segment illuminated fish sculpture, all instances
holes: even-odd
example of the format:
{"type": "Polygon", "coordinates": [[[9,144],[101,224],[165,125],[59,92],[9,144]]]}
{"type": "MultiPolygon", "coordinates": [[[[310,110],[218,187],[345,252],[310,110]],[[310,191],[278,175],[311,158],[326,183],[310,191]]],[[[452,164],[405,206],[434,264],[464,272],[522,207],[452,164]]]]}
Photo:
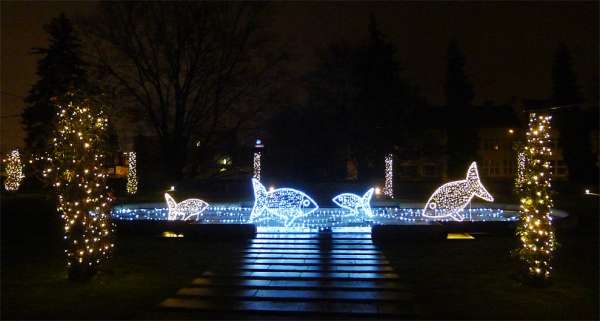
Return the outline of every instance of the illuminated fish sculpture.
{"type": "Polygon", "coordinates": [[[178,203],[167,193],[165,193],[165,197],[168,207],[168,220],[188,220],[195,215],[197,221],[202,213],[208,208],[209,204],[202,200],[198,199],[187,199],[179,203],[178,203]]]}
{"type": "Polygon", "coordinates": [[[490,202],[494,200],[491,194],[485,189],[480,180],[476,164],[474,161],[467,170],[466,180],[455,181],[447,183],[438,188],[430,197],[422,211],[422,216],[428,218],[439,219],[449,217],[457,221],[462,221],[464,217],[461,212],[471,201],[474,196],[476,196],[490,202]]]}
{"type": "Polygon", "coordinates": [[[362,197],[358,195],[350,193],[345,193],[335,196],[332,200],[335,204],[342,208],[350,210],[355,215],[359,213],[359,209],[362,209],[369,218],[373,216],[372,210],[370,206],[370,202],[375,188],[370,188],[362,197]]]}
{"type": "Polygon", "coordinates": [[[315,201],[310,197],[301,191],[290,188],[281,188],[268,191],[258,180],[253,178],[252,181],[255,198],[255,202],[249,220],[251,222],[255,222],[263,219],[276,218],[282,221],[284,226],[291,226],[296,219],[310,214],[319,208],[315,201]]]}

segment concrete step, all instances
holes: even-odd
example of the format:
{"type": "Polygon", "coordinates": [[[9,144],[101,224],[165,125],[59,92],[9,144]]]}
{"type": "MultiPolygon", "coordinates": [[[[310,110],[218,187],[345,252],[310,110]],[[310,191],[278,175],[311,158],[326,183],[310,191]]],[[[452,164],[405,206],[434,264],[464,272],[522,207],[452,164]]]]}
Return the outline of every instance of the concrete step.
{"type": "Polygon", "coordinates": [[[365,289],[352,291],[338,290],[308,289],[296,290],[286,289],[228,288],[187,287],[180,289],[177,293],[178,296],[198,297],[212,297],[235,298],[241,300],[258,300],[281,301],[301,301],[299,302],[314,301],[341,302],[348,301],[369,302],[392,301],[406,301],[412,299],[412,295],[407,292],[374,291],[365,289]]]}
{"type": "Polygon", "coordinates": [[[286,279],[290,280],[297,279],[308,279],[306,280],[315,279],[329,280],[346,279],[359,279],[382,280],[391,280],[398,279],[398,275],[395,273],[382,273],[376,272],[360,273],[354,272],[350,273],[344,272],[333,272],[321,273],[317,272],[275,271],[241,271],[237,273],[230,274],[225,271],[223,273],[219,272],[206,271],[201,275],[206,277],[213,276],[221,277],[225,276],[250,279],[271,279],[275,280],[280,279],[286,279]]]}
{"type": "Polygon", "coordinates": [[[358,244],[344,245],[332,244],[328,246],[325,246],[317,244],[292,244],[280,243],[276,244],[268,243],[260,243],[258,244],[252,244],[247,247],[247,249],[295,249],[310,250],[314,249],[319,250],[325,248],[328,250],[377,250],[376,246],[372,244],[358,244]]]}
{"type": "Polygon", "coordinates": [[[160,307],[168,309],[192,309],[196,311],[229,311],[260,313],[292,313],[295,315],[314,314],[327,315],[346,315],[353,316],[357,315],[370,316],[389,316],[407,318],[414,318],[415,314],[414,310],[411,305],[403,306],[396,303],[398,302],[374,303],[336,302],[323,302],[319,301],[311,302],[299,302],[236,300],[181,298],[171,298],[161,302],[160,307]]]}
{"type": "Polygon", "coordinates": [[[316,233],[257,233],[254,239],[279,239],[283,240],[292,239],[333,239],[337,240],[344,239],[358,239],[371,240],[371,233],[332,233],[328,235],[326,234],[324,235],[316,233]]]}
{"type": "Polygon", "coordinates": [[[353,280],[281,280],[259,279],[245,279],[226,277],[201,277],[193,280],[192,283],[193,286],[216,287],[270,289],[285,289],[294,290],[309,289],[338,290],[362,290],[366,289],[384,291],[405,291],[407,288],[394,281],[353,280]]]}
{"type": "Polygon", "coordinates": [[[342,266],[328,264],[318,265],[302,265],[264,264],[242,264],[238,266],[226,265],[221,267],[213,268],[214,271],[226,272],[241,271],[268,271],[313,272],[325,273],[332,272],[349,272],[360,273],[383,272],[389,272],[393,271],[392,266],[372,265],[340,265],[342,266]]]}
{"type": "MultiPolygon", "coordinates": [[[[271,238],[267,238],[263,239],[254,239],[249,242],[255,244],[323,244],[323,240],[315,239],[284,239],[286,240],[271,238]]],[[[343,245],[366,244],[374,244],[370,238],[368,239],[333,239],[329,242],[334,245],[343,245]]]]}
{"type": "Polygon", "coordinates": [[[241,264],[251,264],[290,265],[336,265],[341,266],[345,265],[360,266],[365,265],[369,266],[382,265],[390,265],[389,261],[385,259],[362,260],[344,259],[290,259],[286,258],[280,259],[258,258],[260,259],[252,258],[247,259],[245,258],[240,261],[241,264]]]}
{"type": "Polygon", "coordinates": [[[380,259],[383,257],[378,254],[343,254],[335,253],[331,254],[313,253],[290,253],[246,252],[242,252],[243,257],[248,259],[253,258],[269,258],[282,259],[286,258],[297,259],[344,259],[363,260],[367,260],[380,259]]]}
{"type": "Polygon", "coordinates": [[[264,253],[287,254],[289,253],[294,254],[357,254],[376,254],[380,255],[382,253],[378,250],[370,249],[329,249],[325,251],[319,248],[308,249],[278,248],[248,248],[244,250],[243,249],[242,253],[264,253]]]}

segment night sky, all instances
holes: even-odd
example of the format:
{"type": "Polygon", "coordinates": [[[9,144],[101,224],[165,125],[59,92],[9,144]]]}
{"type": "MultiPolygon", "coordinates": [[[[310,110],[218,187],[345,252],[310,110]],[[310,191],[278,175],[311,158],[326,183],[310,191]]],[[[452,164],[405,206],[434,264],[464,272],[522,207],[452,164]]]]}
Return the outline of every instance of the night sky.
{"type": "MultiPolygon", "coordinates": [[[[488,99],[497,103],[509,103],[512,97],[531,98],[547,98],[551,91],[551,70],[554,51],[559,42],[565,42],[571,50],[579,83],[588,101],[597,101],[598,79],[598,2],[564,3],[540,2],[449,3],[436,2],[354,3],[335,2],[325,3],[286,3],[274,3],[272,27],[277,39],[285,44],[291,55],[291,67],[299,76],[314,66],[316,49],[337,40],[357,41],[365,37],[370,13],[375,15],[382,31],[398,46],[400,59],[407,78],[415,81],[428,101],[434,104],[443,104],[443,90],[447,45],[451,37],[456,37],[466,54],[468,74],[474,85],[476,105],[488,99]]],[[[42,26],[63,11],[69,16],[92,13],[97,2],[2,2],[1,4],[1,151],[23,146],[23,133],[18,116],[23,108],[22,98],[35,80],[36,57],[28,54],[31,47],[48,45],[42,26]]]]}

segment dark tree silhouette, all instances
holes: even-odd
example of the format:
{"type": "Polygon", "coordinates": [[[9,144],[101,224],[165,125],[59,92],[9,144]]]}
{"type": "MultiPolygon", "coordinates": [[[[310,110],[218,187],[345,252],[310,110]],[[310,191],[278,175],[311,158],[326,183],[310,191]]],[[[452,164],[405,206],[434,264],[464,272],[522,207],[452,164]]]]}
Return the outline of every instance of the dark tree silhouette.
{"type": "Polygon", "coordinates": [[[60,97],[66,94],[69,88],[83,88],[87,86],[85,64],[81,58],[81,43],[70,21],[65,15],[61,14],[44,27],[49,37],[49,48],[33,48],[32,54],[44,56],[38,62],[36,73],[39,79],[32,87],[28,95],[25,99],[25,107],[21,117],[26,133],[25,141],[28,152],[40,156],[49,151],[51,147],[49,141],[55,122],[56,107],[51,101],[51,97],[60,97]]]}
{"type": "Polygon", "coordinates": [[[477,125],[474,121],[474,112],[472,104],[474,96],[473,88],[465,72],[465,57],[458,43],[454,38],[449,44],[447,58],[448,59],[445,89],[446,97],[446,106],[448,110],[449,119],[447,121],[447,151],[448,175],[451,177],[458,177],[463,174],[465,166],[476,158],[478,139],[477,125]]]}
{"type": "Polygon", "coordinates": [[[353,44],[343,41],[332,43],[327,48],[319,50],[317,67],[307,77],[308,96],[306,104],[283,112],[275,116],[271,126],[273,137],[270,153],[273,162],[283,167],[295,167],[278,170],[279,174],[299,172],[305,177],[315,179],[340,179],[345,177],[346,161],[354,162],[358,168],[358,178],[362,180],[376,178],[380,178],[383,172],[383,160],[386,152],[390,152],[408,131],[402,131],[408,121],[408,116],[418,101],[415,87],[402,77],[402,71],[395,46],[385,39],[376,22],[375,17],[371,16],[367,39],[358,44],[353,44]]]}
{"type": "Polygon", "coordinates": [[[560,106],[571,106],[556,114],[555,119],[557,128],[560,134],[559,143],[569,170],[569,175],[572,180],[583,183],[597,182],[598,176],[598,169],[595,165],[595,161],[591,146],[590,131],[593,120],[586,116],[590,114],[581,108],[583,101],[580,89],[577,83],[577,78],[573,68],[572,58],[569,48],[564,44],[560,44],[556,49],[553,68],[553,103],[560,106]]]}
{"type": "Polygon", "coordinates": [[[183,176],[183,170],[189,160],[189,152],[195,142],[202,141],[201,147],[195,150],[201,154],[220,138],[219,133],[231,133],[230,129],[238,129],[256,115],[272,98],[279,63],[284,55],[270,54],[265,50],[267,42],[261,31],[260,20],[264,5],[248,3],[187,2],[163,3],[108,2],[102,4],[97,21],[88,21],[84,25],[89,42],[94,47],[90,51],[98,78],[119,98],[118,108],[126,108],[151,128],[159,139],[163,172],[171,179],[177,180],[183,176]]]}

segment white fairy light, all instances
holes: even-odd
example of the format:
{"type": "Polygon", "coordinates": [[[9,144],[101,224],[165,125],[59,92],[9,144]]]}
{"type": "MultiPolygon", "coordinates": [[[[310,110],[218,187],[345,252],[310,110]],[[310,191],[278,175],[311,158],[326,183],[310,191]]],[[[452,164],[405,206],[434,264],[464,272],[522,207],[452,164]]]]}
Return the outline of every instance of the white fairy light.
{"type": "Polygon", "coordinates": [[[515,179],[515,186],[518,191],[522,188],[525,181],[525,176],[526,156],[524,152],[520,150],[517,154],[517,171],[515,179]]]}
{"type": "Polygon", "coordinates": [[[268,191],[257,179],[252,179],[252,181],[255,197],[255,202],[249,220],[251,222],[255,222],[258,220],[270,220],[274,219],[282,222],[284,226],[292,226],[297,219],[308,215],[316,211],[319,207],[313,199],[303,192],[292,188],[281,188],[268,191]]]}
{"type": "Polygon", "coordinates": [[[386,155],[385,160],[385,180],[383,192],[384,195],[389,198],[394,198],[393,183],[393,154],[389,153],[391,154],[386,155]]]}
{"type": "Polygon", "coordinates": [[[362,196],[350,193],[345,193],[335,196],[332,200],[334,203],[342,208],[350,210],[352,214],[356,215],[359,213],[359,209],[362,209],[368,218],[373,216],[372,210],[370,204],[371,198],[374,192],[374,188],[371,188],[362,196]]]}
{"type": "Polygon", "coordinates": [[[178,203],[167,193],[165,193],[165,198],[167,203],[168,209],[168,220],[188,220],[195,215],[197,221],[202,213],[207,209],[209,205],[205,201],[198,199],[187,199],[179,203],[178,203]]]}
{"type": "Polygon", "coordinates": [[[24,177],[23,171],[23,167],[18,149],[15,149],[8,154],[6,168],[6,174],[5,189],[8,191],[17,191],[19,188],[24,177]]]}
{"type": "Polygon", "coordinates": [[[447,183],[438,188],[430,197],[422,211],[422,216],[424,217],[437,219],[449,217],[457,221],[464,221],[463,210],[471,201],[474,196],[476,196],[490,202],[493,202],[493,198],[481,183],[475,161],[470,166],[467,172],[466,179],[447,183]]]}
{"type": "Polygon", "coordinates": [[[543,280],[550,278],[552,268],[551,262],[555,246],[555,236],[550,215],[553,202],[551,195],[551,165],[550,161],[552,156],[550,135],[551,125],[551,115],[537,115],[533,112],[529,116],[529,128],[526,134],[527,142],[524,148],[524,155],[526,160],[522,176],[522,187],[518,190],[520,197],[520,219],[516,230],[522,246],[518,249],[519,257],[527,267],[531,277],[543,280]]]}
{"type": "Polygon", "coordinates": [[[126,154],[128,158],[128,165],[127,184],[126,188],[128,193],[131,194],[135,194],[137,191],[138,183],[137,179],[136,162],[136,153],[132,151],[127,153],[126,154]]]}
{"type": "Polygon", "coordinates": [[[253,157],[253,178],[259,181],[260,181],[261,175],[261,156],[262,156],[260,151],[255,151],[253,157]]]}

